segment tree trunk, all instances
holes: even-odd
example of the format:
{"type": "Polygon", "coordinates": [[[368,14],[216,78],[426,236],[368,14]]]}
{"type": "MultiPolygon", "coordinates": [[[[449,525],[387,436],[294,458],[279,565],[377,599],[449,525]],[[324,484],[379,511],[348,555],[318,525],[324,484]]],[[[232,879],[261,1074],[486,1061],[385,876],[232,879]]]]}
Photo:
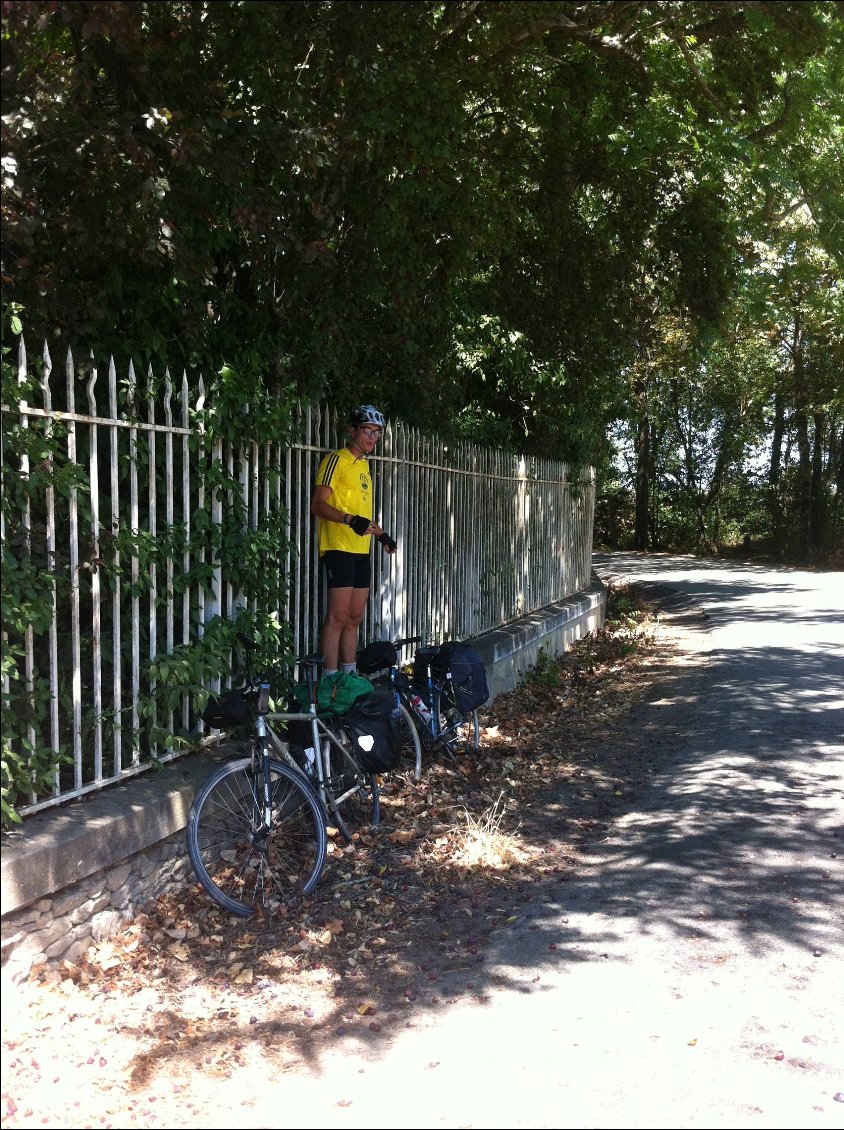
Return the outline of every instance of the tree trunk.
{"type": "Polygon", "coordinates": [[[769,511],[772,548],[777,555],[782,551],[784,540],[782,505],[780,494],[780,483],[782,467],[782,449],[785,431],[785,422],[784,399],[781,388],[777,386],[774,395],[774,424],[772,436],[770,462],[768,474],[769,494],[769,511]]]}
{"type": "Polygon", "coordinates": [[[811,549],[814,554],[824,548],[827,540],[826,520],[827,516],[824,465],[824,448],[826,437],[826,415],[822,412],[818,412],[813,415],[814,432],[811,465],[810,510],[810,527],[811,549]]]}
{"type": "Polygon", "coordinates": [[[649,478],[651,456],[650,445],[650,425],[642,394],[641,398],[642,406],[639,416],[636,443],[635,508],[634,549],[647,551],[649,547],[649,478]]]}
{"type": "Polygon", "coordinates": [[[795,432],[798,451],[798,464],[796,490],[796,502],[798,521],[799,552],[801,559],[810,559],[812,554],[811,525],[812,502],[811,497],[812,484],[811,457],[808,429],[808,418],[802,407],[795,412],[795,432]]]}

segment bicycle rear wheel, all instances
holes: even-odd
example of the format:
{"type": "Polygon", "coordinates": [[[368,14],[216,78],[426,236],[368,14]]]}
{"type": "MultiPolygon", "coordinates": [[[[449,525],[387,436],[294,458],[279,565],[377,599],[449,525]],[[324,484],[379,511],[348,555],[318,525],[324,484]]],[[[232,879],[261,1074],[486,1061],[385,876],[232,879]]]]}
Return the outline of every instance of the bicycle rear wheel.
{"type": "Polygon", "coordinates": [[[342,721],[331,724],[331,731],[337,741],[330,741],[326,736],[322,737],[325,784],[328,802],[335,826],[346,841],[351,842],[355,832],[366,826],[376,826],[380,821],[380,792],[376,776],[361,769],[351,753],[352,739],[342,726],[342,721]]]}
{"type": "Polygon", "coordinates": [[[422,744],[411,711],[400,701],[399,706],[400,716],[399,725],[400,747],[401,745],[399,770],[413,771],[415,781],[419,781],[421,777],[422,759],[422,744]]]}
{"type": "Polygon", "coordinates": [[[402,700],[402,694],[389,678],[380,678],[372,681],[376,687],[391,690],[397,695],[400,714],[399,727],[400,753],[399,771],[413,771],[415,780],[419,781],[421,777],[422,761],[422,746],[411,708],[402,700]]]}
{"type": "Polygon", "coordinates": [[[227,764],[204,784],[191,806],[187,827],[187,850],[197,878],[214,901],[226,911],[244,918],[260,912],[268,914],[297,901],[312,892],[322,874],[327,848],[325,818],[315,793],[293,769],[275,760],[269,760],[271,815],[269,828],[264,818],[264,779],[262,759],[248,757],[227,764]]]}
{"type": "Polygon", "coordinates": [[[448,755],[452,757],[459,753],[475,752],[479,747],[479,721],[477,710],[461,711],[455,704],[454,690],[450,680],[446,679],[442,686],[434,691],[433,707],[439,730],[438,740],[448,755]]]}

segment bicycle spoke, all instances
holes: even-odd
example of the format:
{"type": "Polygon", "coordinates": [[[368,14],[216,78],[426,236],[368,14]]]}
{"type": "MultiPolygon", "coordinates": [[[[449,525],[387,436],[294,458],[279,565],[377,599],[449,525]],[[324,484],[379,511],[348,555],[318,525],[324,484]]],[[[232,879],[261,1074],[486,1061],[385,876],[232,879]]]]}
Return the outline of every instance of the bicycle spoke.
{"type": "Polygon", "coordinates": [[[443,688],[436,691],[434,697],[435,715],[438,722],[439,732],[438,739],[441,746],[450,758],[456,759],[456,755],[476,751],[479,746],[479,723],[477,711],[465,712],[459,710],[454,704],[454,698],[447,681],[443,688]]]}

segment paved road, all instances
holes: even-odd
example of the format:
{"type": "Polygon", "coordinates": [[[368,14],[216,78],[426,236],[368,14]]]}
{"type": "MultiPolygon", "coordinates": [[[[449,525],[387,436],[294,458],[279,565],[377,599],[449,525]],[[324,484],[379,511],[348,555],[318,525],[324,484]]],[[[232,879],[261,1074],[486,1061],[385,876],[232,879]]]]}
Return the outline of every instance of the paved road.
{"type": "Polygon", "coordinates": [[[665,602],[688,653],[666,695],[638,713],[644,741],[665,741],[664,767],[643,802],[615,827],[578,880],[544,891],[513,927],[493,937],[486,964],[500,987],[482,1004],[462,1000],[432,1012],[378,1053],[341,1040],[312,1077],[286,1075],[273,1084],[242,1126],[630,1128],[844,1127],[844,969],[842,873],[844,850],[844,573],[812,573],[663,556],[598,555],[595,566],[605,579],[638,579],[665,602]]]}

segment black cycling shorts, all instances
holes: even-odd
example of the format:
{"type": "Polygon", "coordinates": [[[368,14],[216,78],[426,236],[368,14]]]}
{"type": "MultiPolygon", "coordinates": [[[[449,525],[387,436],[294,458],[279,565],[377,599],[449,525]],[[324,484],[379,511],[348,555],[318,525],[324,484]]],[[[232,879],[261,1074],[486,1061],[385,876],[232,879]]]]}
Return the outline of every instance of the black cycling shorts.
{"type": "Polygon", "coordinates": [[[371,581],[371,566],[369,554],[352,553],[346,551],[328,550],[323,554],[322,559],[325,569],[329,588],[369,588],[371,581]]]}

